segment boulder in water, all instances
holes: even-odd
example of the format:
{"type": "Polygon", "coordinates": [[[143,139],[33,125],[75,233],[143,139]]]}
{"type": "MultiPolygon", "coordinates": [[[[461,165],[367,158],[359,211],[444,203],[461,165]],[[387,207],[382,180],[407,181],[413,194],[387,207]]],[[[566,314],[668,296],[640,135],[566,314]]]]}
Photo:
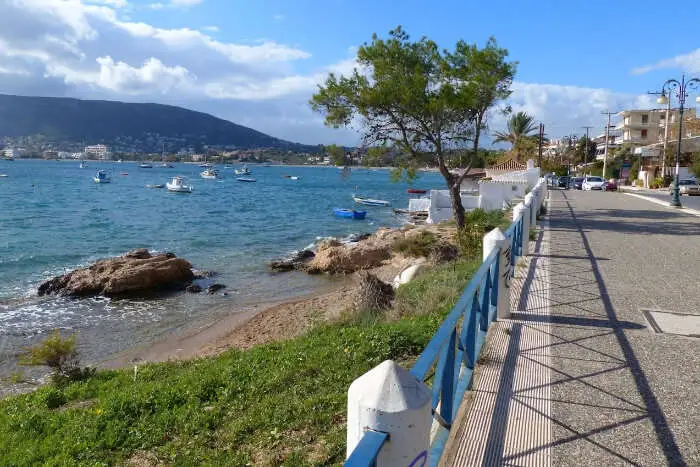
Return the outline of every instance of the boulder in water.
{"type": "Polygon", "coordinates": [[[304,249],[297,252],[288,258],[272,261],[268,263],[268,267],[273,271],[280,272],[295,270],[304,270],[307,262],[315,256],[314,252],[308,249],[304,249]]]}
{"type": "Polygon", "coordinates": [[[64,296],[81,297],[101,295],[108,296],[119,296],[140,294],[172,289],[182,289],[193,280],[192,265],[187,261],[177,257],[171,253],[152,255],[145,249],[137,249],[119,257],[101,260],[89,267],[77,269],[71,272],[54,278],[41,284],[38,289],[39,296],[54,294],[64,296]]]}
{"type": "Polygon", "coordinates": [[[216,283],[207,287],[207,293],[209,294],[213,294],[220,290],[224,289],[227,287],[223,284],[216,283]]]}
{"type": "Polygon", "coordinates": [[[382,243],[371,240],[367,240],[348,246],[344,245],[324,244],[319,245],[318,249],[314,258],[307,265],[306,270],[311,274],[328,273],[335,274],[350,273],[364,269],[368,269],[380,266],[384,260],[388,259],[391,255],[390,249],[387,244],[382,243]]]}

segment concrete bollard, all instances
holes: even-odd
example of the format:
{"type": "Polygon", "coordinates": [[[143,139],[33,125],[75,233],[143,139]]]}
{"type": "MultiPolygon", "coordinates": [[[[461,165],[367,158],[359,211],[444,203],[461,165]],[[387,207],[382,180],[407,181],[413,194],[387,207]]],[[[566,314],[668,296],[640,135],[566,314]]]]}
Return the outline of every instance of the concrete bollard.
{"type": "Polygon", "coordinates": [[[529,254],[529,218],[530,220],[529,214],[530,210],[524,203],[520,203],[513,208],[513,219],[516,220],[522,213],[523,219],[522,248],[522,255],[525,256],[529,254]]]}
{"type": "Polygon", "coordinates": [[[534,194],[531,192],[525,196],[524,200],[524,204],[528,207],[529,211],[528,215],[529,215],[530,226],[532,227],[536,226],[536,200],[534,194]]]}
{"type": "Polygon", "coordinates": [[[506,242],[506,238],[503,233],[499,228],[495,228],[484,236],[483,243],[483,258],[485,261],[495,248],[500,250],[498,259],[499,263],[498,291],[497,308],[497,319],[508,319],[510,316],[510,282],[511,266],[510,262],[511,254],[510,249],[511,247],[510,242],[506,242]]]}
{"type": "Polygon", "coordinates": [[[427,461],[430,445],[430,434],[432,422],[431,403],[431,391],[423,382],[418,380],[405,369],[390,360],[386,360],[354,381],[348,390],[347,453],[348,458],[367,430],[389,433],[390,437],[381,450],[377,460],[377,467],[409,466],[415,459],[426,459],[425,463],[419,465],[430,465],[427,461]]]}

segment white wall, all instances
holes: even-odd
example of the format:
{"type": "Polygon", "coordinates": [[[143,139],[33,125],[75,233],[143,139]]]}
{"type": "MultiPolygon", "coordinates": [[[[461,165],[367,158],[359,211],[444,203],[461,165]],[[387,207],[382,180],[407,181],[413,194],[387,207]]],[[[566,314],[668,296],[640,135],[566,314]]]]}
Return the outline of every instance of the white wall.
{"type": "Polygon", "coordinates": [[[505,202],[509,202],[516,198],[523,198],[527,189],[534,186],[523,180],[504,181],[482,181],[480,184],[481,208],[487,210],[502,209],[505,202]]]}
{"type": "MultiPolygon", "coordinates": [[[[451,199],[448,190],[430,190],[430,196],[429,217],[426,223],[437,223],[448,220],[453,219],[453,213],[451,199]]],[[[480,207],[480,196],[462,194],[461,198],[463,206],[467,211],[480,207]]],[[[411,199],[409,202],[409,210],[411,205],[411,199]]]]}
{"type": "Polygon", "coordinates": [[[409,200],[409,208],[408,206],[409,211],[429,211],[430,206],[431,202],[430,203],[430,198],[413,198],[409,200]]]}

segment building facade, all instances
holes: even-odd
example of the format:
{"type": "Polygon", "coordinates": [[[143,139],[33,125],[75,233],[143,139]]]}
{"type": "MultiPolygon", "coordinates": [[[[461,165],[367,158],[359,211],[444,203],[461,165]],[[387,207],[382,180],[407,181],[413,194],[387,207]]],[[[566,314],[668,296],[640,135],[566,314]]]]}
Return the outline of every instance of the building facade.
{"type": "MultiPolygon", "coordinates": [[[[620,136],[616,142],[620,144],[628,143],[637,146],[646,146],[652,144],[663,142],[665,137],[666,117],[667,109],[652,109],[650,110],[626,110],[619,113],[620,120],[615,128],[618,132],[620,136]]],[[[669,128],[668,137],[670,141],[678,136],[677,130],[680,117],[680,113],[678,109],[671,109],[669,112],[669,120],[668,124],[669,128]]],[[[696,113],[694,108],[685,109],[685,118],[692,119],[696,118],[696,113]]],[[[692,136],[689,134],[683,137],[692,136]]]]}
{"type": "Polygon", "coordinates": [[[104,160],[111,160],[111,154],[108,147],[102,144],[98,144],[96,145],[92,145],[84,147],[84,152],[87,157],[93,156],[97,159],[104,160]]]}

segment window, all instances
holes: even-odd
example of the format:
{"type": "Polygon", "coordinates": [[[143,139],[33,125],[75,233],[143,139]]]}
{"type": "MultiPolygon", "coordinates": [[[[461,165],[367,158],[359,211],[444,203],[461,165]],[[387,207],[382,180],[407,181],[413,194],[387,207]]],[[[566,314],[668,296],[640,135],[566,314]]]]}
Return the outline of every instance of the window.
{"type": "Polygon", "coordinates": [[[650,117],[646,114],[642,114],[644,115],[641,115],[641,123],[643,124],[647,124],[648,122],[648,117],[650,117]]]}
{"type": "Polygon", "coordinates": [[[648,130],[644,129],[642,130],[641,131],[641,138],[643,139],[647,139],[647,131],[648,130]]]}
{"type": "Polygon", "coordinates": [[[630,117],[628,116],[627,115],[624,119],[624,125],[629,125],[630,121],[630,117]]]}

